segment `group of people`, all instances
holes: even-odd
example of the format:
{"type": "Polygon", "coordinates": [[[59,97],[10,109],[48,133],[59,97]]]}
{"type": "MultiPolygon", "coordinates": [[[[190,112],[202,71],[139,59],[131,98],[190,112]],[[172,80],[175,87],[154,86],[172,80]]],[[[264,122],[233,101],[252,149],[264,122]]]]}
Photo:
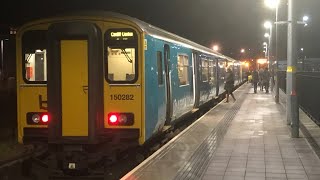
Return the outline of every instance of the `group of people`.
{"type": "Polygon", "coordinates": [[[252,81],[254,88],[254,93],[257,93],[257,87],[259,84],[260,88],[260,91],[266,90],[266,93],[269,93],[269,88],[271,75],[267,67],[265,69],[255,70],[252,73],[252,81]]]}
{"type": "MultiPolygon", "coordinates": [[[[252,73],[252,81],[254,88],[254,93],[257,93],[257,89],[258,83],[260,87],[260,91],[266,90],[266,93],[269,93],[269,86],[271,75],[267,67],[264,69],[260,69],[259,72],[256,68],[252,73]]],[[[226,101],[224,102],[228,103],[229,101],[229,96],[230,94],[235,102],[236,100],[236,99],[233,94],[234,86],[234,78],[235,80],[234,74],[231,69],[232,68],[227,68],[227,71],[225,77],[225,84],[224,89],[225,89],[227,93],[226,96],[226,101]]]]}

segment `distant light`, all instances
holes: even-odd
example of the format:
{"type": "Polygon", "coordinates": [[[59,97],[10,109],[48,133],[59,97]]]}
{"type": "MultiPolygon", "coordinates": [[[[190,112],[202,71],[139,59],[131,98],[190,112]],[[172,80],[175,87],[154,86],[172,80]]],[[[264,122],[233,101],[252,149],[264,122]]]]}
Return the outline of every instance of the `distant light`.
{"type": "Polygon", "coordinates": [[[269,33],[265,33],[264,36],[264,37],[268,38],[270,36],[269,33]]]}
{"type": "Polygon", "coordinates": [[[303,16],[303,21],[305,22],[309,20],[309,17],[307,16],[303,16]]]}
{"type": "Polygon", "coordinates": [[[245,53],[245,49],[241,49],[240,51],[241,53],[245,53]]]}
{"type": "Polygon", "coordinates": [[[304,27],[308,26],[307,22],[306,24],[305,22],[304,27]]]}
{"type": "Polygon", "coordinates": [[[219,46],[218,45],[214,45],[213,48],[214,51],[218,51],[219,50],[219,46]]]}
{"type": "Polygon", "coordinates": [[[265,0],[264,2],[266,6],[273,9],[279,6],[280,0],[265,0]]]}
{"type": "Polygon", "coordinates": [[[259,64],[266,64],[267,63],[267,59],[258,59],[257,62],[259,64]]]}
{"type": "Polygon", "coordinates": [[[299,50],[304,51],[304,48],[302,48],[299,50]]]}
{"type": "Polygon", "coordinates": [[[264,44],[266,47],[267,43],[268,42],[263,42],[263,46],[264,44]]]}
{"type": "Polygon", "coordinates": [[[272,27],[272,23],[270,21],[266,21],[264,24],[264,26],[266,29],[270,29],[272,27]]]}

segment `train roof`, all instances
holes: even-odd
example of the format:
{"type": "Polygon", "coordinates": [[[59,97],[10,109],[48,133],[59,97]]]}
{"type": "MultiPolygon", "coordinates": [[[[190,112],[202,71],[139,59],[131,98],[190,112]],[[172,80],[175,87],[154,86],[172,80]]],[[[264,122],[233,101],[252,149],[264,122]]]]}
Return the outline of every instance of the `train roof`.
{"type": "Polygon", "coordinates": [[[157,27],[147,23],[143,21],[133,17],[126,15],[114,12],[106,11],[83,11],[85,12],[80,12],[81,15],[93,15],[97,16],[97,15],[105,17],[111,17],[123,19],[126,19],[133,22],[139,26],[144,32],[154,37],[162,39],[168,41],[179,43],[199,51],[203,51],[214,56],[232,61],[236,61],[236,60],[232,58],[216,52],[209,48],[203,46],[185,38],[179,36],[157,27]]]}
{"type": "Polygon", "coordinates": [[[237,61],[237,60],[214,51],[211,49],[196,43],[192,41],[169,32],[138,19],[130,16],[114,12],[108,11],[78,11],[80,12],[75,12],[62,14],[58,15],[58,17],[65,16],[90,16],[108,18],[116,18],[121,19],[128,20],[138,25],[145,33],[157,38],[176,43],[181,44],[190,48],[209,54],[217,57],[222,59],[226,59],[230,61],[237,61]]]}

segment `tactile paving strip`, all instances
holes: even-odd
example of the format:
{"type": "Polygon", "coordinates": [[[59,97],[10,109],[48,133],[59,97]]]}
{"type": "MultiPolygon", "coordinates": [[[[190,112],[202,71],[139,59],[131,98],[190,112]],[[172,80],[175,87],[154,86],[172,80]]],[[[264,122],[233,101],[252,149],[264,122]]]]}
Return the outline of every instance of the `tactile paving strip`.
{"type": "Polygon", "coordinates": [[[230,110],[225,114],[223,118],[213,130],[210,134],[202,143],[194,153],[191,157],[178,172],[175,178],[176,180],[187,179],[201,179],[210,161],[213,156],[215,151],[226,133],[229,126],[236,115],[245,99],[246,95],[243,93],[248,91],[244,90],[237,96],[239,97],[230,110]]]}
{"type": "Polygon", "coordinates": [[[315,153],[320,160],[320,148],[318,144],[314,138],[312,136],[302,122],[301,124],[300,122],[300,129],[305,136],[307,140],[312,147],[315,153]]]}

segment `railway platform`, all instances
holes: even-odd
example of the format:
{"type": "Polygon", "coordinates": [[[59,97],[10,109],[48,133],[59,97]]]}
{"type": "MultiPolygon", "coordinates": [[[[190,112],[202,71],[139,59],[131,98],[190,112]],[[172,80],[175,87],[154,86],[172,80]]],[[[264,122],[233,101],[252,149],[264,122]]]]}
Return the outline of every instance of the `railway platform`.
{"type": "MultiPolygon", "coordinates": [[[[314,180],[320,180],[319,139],[319,127],[305,114],[300,110],[300,138],[291,138],[290,126],[287,125],[285,107],[282,103],[278,104],[274,102],[274,95],[259,91],[254,95],[251,84],[245,84],[238,88],[235,92],[236,101],[227,103],[222,102],[213,108],[181,133],[122,178],[122,180],[174,180],[187,179],[220,180],[270,180],[268,179],[303,180],[307,179],[314,180]]],[[[283,92],[281,100],[285,100],[283,92]]]]}

